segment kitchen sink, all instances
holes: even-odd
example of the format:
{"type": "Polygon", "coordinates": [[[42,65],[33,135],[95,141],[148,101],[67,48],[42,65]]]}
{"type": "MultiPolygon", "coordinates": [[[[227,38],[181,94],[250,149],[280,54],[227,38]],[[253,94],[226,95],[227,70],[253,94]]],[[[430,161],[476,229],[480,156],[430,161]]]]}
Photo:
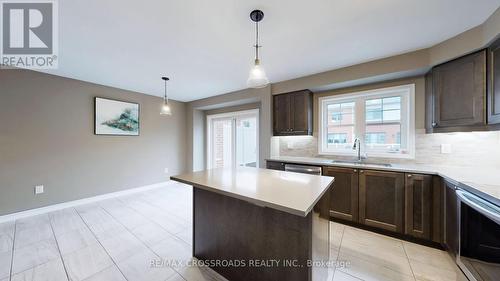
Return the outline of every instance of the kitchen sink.
{"type": "Polygon", "coordinates": [[[380,163],[365,161],[361,161],[351,160],[353,161],[347,160],[332,160],[332,164],[338,163],[339,164],[343,164],[362,165],[369,165],[385,167],[390,167],[393,165],[386,163],[380,163]]]}

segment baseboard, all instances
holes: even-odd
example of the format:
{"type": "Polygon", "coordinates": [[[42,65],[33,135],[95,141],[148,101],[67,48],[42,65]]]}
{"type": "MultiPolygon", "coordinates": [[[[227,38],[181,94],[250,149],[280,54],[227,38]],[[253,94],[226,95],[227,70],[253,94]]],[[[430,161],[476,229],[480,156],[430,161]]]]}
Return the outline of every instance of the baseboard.
{"type": "Polygon", "coordinates": [[[174,183],[173,181],[167,181],[144,186],[138,187],[116,192],[108,193],[96,196],[56,204],[24,211],[14,213],[6,215],[0,216],[0,223],[11,221],[19,219],[47,213],[67,208],[91,203],[103,200],[131,194],[145,191],[161,187],[167,186],[174,183]]]}

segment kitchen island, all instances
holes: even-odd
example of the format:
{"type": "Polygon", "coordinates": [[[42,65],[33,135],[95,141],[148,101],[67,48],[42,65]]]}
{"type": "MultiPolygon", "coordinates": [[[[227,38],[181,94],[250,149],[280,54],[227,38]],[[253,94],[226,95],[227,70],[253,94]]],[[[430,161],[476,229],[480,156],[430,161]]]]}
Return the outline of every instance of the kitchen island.
{"type": "Polygon", "coordinates": [[[193,186],[193,256],[201,261],[205,261],[207,265],[229,280],[301,280],[327,280],[329,252],[329,220],[320,214],[320,204],[328,204],[328,191],[333,185],[334,177],[329,177],[244,167],[204,170],[171,177],[171,179],[193,186]]]}

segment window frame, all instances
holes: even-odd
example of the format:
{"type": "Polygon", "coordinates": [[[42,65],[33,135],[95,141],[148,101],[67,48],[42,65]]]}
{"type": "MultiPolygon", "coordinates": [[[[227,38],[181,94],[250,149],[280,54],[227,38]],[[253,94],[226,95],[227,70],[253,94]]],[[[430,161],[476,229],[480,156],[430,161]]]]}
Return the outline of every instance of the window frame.
{"type": "Polygon", "coordinates": [[[260,157],[259,153],[260,149],[260,111],[259,107],[254,109],[236,111],[214,114],[206,115],[206,153],[205,164],[208,169],[213,169],[212,165],[213,161],[213,143],[212,139],[213,127],[213,120],[220,120],[224,119],[231,120],[232,124],[231,144],[232,156],[232,167],[237,167],[236,158],[236,121],[238,117],[256,116],[256,144],[257,148],[256,157],[256,168],[260,168],[260,157]]]}
{"type": "Polygon", "coordinates": [[[365,155],[367,150],[365,142],[366,125],[365,114],[365,102],[370,99],[385,98],[393,96],[401,96],[401,117],[400,121],[401,125],[401,141],[403,141],[403,136],[406,136],[406,149],[407,153],[397,153],[373,151],[368,152],[367,157],[408,159],[415,159],[415,84],[406,84],[397,86],[380,88],[337,95],[324,96],[319,98],[319,125],[318,154],[323,155],[350,156],[356,156],[356,151],[349,149],[336,149],[328,148],[327,138],[328,130],[328,118],[330,118],[327,107],[329,104],[342,103],[353,101],[355,105],[354,113],[355,117],[354,122],[354,133],[361,141],[361,153],[365,155]]]}

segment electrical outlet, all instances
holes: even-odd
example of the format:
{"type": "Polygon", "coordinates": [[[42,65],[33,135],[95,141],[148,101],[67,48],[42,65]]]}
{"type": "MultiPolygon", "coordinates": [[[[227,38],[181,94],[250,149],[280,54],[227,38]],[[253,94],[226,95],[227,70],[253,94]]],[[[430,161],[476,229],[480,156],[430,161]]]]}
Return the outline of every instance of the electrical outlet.
{"type": "Polygon", "coordinates": [[[35,186],[35,195],[44,193],[44,186],[42,185],[39,185],[35,186]]]}
{"type": "Polygon", "coordinates": [[[451,144],[441,144],[441,154],[448,154],[452,153],[452,149],[451,144]]]}
{"type": "Polygon", "coordinates": [[[168,174],[169,173],[169,169],[167,168],[165,168],[164,171],[165,174],[168,174]]]}

